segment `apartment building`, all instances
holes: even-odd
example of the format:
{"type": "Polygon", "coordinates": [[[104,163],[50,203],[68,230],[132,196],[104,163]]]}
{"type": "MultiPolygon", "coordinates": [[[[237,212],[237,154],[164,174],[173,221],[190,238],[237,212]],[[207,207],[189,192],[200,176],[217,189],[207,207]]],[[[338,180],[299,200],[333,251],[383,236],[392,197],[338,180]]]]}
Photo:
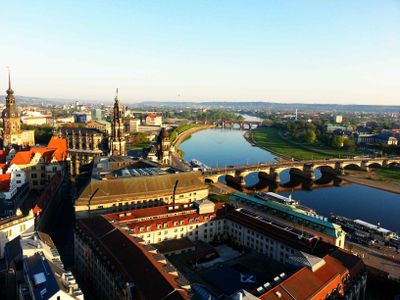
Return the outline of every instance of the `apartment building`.
{"type": "Polygon", "coordinates": [[[4,249],[6,244],[10,241],[17,237],[21,234],[28,232],[33,232],[34,228],[34,222],[35,224],[34,215],[31,209],[28,215],[23,215],[19,209],[18,209],[15,215],[3,218],[0,219],[0,259],[4,257],[4,249]]]}
{"type": "Polygon", "coordinates": [[[8,243],[5,248],[6,272],[6,286],[15,286],[17,289],[7,289],[7,298],[14,299],[55,299],[53,300],[66,299],[83,300],[84,296],[75,279],[71,272],[65,270],[58,251],[50,237],[46,234],[42,232],[34,232],[20,235],[8,243]]]}

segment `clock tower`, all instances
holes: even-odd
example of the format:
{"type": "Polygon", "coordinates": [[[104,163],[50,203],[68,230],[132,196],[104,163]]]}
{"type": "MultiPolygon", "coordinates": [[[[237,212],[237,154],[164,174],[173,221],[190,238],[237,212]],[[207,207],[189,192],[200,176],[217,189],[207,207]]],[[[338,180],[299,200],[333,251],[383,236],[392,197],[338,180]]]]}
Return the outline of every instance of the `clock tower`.
{"type": "Polygon", "coordinates": [[[12,90],[11,86],[10,71],[9,74],[9,86],[6,92],[7,93],[6,100],[6,108],[2,111],[3,129],[3,146],[5,147],[15,142],[12,139],[13,136],[18,135],[21,131],[21,127],[20,118],[17,109],[15,101],[14,91],[12,90]]]}

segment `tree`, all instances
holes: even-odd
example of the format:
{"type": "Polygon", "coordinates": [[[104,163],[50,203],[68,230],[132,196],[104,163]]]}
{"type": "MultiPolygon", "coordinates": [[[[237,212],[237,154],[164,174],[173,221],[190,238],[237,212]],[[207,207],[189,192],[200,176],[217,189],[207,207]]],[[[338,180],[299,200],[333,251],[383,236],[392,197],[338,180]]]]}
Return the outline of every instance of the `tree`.
{"type": "Polygon", "coordinates": [[[353,140],[355,139],[349,138],[345,139],[344,140],[343,147],[347,149],[355,149],[356,145],[355,141],[353,140]]]}
{"type": "Polygon", "coordinates": [[[337,135],[338,136],[334,136],[332,140],[332,146],[336,148],[342,148],[344,144],[344,140],[343,136],[337,135]]]}
{"type": "Polygon", "coordinates": [[[133,133],[132,136],[133,140],[133,144],[140,144],[148,141],[148,135],[146,133],[142,132],[135,132],[137,133],[133,133]]]}
{"type": "Polygon", "coordinates": [[[317,136],[316,135],[315,131],[311,129],[307,129],[304,135],[304,141],[309,144],[314,144],[316,141],[317,136]]]}

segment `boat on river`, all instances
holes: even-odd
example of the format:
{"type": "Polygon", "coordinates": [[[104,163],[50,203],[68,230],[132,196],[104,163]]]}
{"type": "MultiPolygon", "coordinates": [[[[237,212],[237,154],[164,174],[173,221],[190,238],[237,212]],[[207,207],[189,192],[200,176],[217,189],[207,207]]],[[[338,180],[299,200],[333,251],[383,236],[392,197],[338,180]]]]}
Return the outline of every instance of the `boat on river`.
{"type": "Polygon", "coordinates": [[[205,171],[208,169],[210,169],[210,167],[198,160],[194,159],[193,158],[190,162],[190,164],[194,170],[196,169],[200,170],[205,171]]]}
{"type": "Polygon", "coordinates": [[[316,215],[316,212],[312,209],[306,206],[300,204],[300,202],[294,199],[293,199],[290,194],[289,197],[287,197],[271,192],[257,192],[253,195],[258,198],[265,200],[269,200],[275,202],[286,205],[287,206],[305,211],[307,214],[312,215],[316,215]]]}
{"type": "Polygon", "coordinates": [[[332,214],[330,217],[331,221],[340,225],[347,233],[347,238],[352,241],[359,243],[366,244],[376,244],[391,246],[400,249],[400,237],[394,232],[388,229],[382,228],[379,221],[376,225],[359,219],[352,219],[341,216],[337,216],[332,214]]]}

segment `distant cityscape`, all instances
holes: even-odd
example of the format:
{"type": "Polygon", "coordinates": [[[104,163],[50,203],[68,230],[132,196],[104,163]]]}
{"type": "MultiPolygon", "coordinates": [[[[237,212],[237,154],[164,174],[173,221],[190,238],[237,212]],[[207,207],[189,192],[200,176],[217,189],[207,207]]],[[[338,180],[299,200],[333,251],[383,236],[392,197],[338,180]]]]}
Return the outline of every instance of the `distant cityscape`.
{"type": "MultiPolygon", "coordinates": [[[[400,242],[397,208],[387,210],[381,220],[371,222],[375,216],[341,213],[332,206],[332,214],[324,215],[315,207],[297,199],[296,190],[329,190],[335,187],[340,190],[349,185],[398,196],[400,177],[400,110],[396,107],[353,106],[253,103],[153,103],[126,105],[117,90],[112,105],[74,101],[69,103],[20,102],[15,94],[10,73],[8,87],[2,107],[2,149],[0,153],[0,291],[2,299],[368,299],[377,295],[385,298],[396,293],[399,280],[400,242]],[[203,137],[200,147],[195,145],[196,135],[207,134],[217,136],[220,145],[224,145],[225,134],[239,132],[228,149],[208,146],[209,140],[203,137]],[[241,158],[250,157],[252,161],[237,162],[229,156],[236,151],[241,158]],[[212,163],[217,156],[224,164],[212,163]],[[386,219],[394,220],[386,229],[386,219]],[[194,158],[187,149],[201,156],[194,158]],[[240,144],[248,150],[234,149],[240,144]],[[255,156],[268,157],[262,161],[255,156]]],[[[348,203],[353,201],[354,193],[342,192],[348,203]]]]}

